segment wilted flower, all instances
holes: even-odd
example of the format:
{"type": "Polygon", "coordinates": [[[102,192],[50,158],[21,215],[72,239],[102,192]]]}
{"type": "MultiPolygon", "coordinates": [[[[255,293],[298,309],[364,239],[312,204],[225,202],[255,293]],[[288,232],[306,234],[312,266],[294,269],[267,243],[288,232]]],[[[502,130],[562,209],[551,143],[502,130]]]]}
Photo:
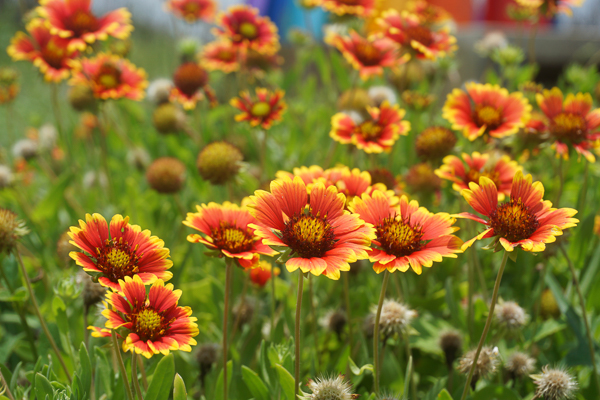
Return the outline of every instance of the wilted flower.
{"type": "Polygon", "coordinates": [[[358,395],[352,393],[352,385],[344,379],[344,375],[338,375],[340,376],[329,378],[321,377],[314,380],[310,379],[307,384],[312,393],[302,393],[299,397],[300,400],[350,400],[357,399],[358,395]]]}
{"type": "MultiPolygon", "coordinates": [[[[496,372],[498,366],[500,361],[499,353],[497,347],[492,348],[488,346],[484,346],[481,350],[474,369],[473,378],[471,382],[472,389],[474,388],[478,380],[486,377],[496,372]]],[[[464,355],[461,359],[458,368],[460,372],[466,375],[468,374],[473,364],[476,352],[475,348],[464,355]]]]}
{"type": "Polygon", "coordinates": [[[24,222],[18,219],[18,215],[8,209],[0,208],[0,253],[10,253],[15,247],[20,238],[30,232],[26,227],[24,222]]]}
{"type": "Polygon", "coordinates": [[[147,96],[148,100],[157,105],[164,103],[169,101],[169,97],[172,89],[173,89],[173,83],[170,79],[164,78],[159,78],[151,81],[147,89],[147,96]]]}
{"type": "Polygon", "coordinates": [[[511,354],[508,358],[505,364],[506,369],[510,375],[512,379],[518,379],[524,377],[528,375],[533,371],[535,367],[536,361],[528,355],[524,353],[516,351],[511,354]]]}
{"type": "Polygon", "coordinates": [[[438,126],[432,126],[419,133],[415,139],[415,149],[418,156],[425,160],[438,160],[450,153],[453,149],[457,141],[456,135],[450,130],[446,128],[438,126]]]}
{"type": "Polygon", "coordinates": [[[448,330],[441,333],[439,339],[439,345],[442,350],[445,354],[446,364],[449,369],[452,368],[453,363],[460,355],[462,351],[463,340],[462,336],[459,331],[452,330],[448,330]]]}
{"type": "Polygon", "coordinates": [[[171,194],[179,192],[182,188],[184,184],[186,175],[186,167],[179,159],[171,157],[162,157],[155,160],[149,167],[146,172],[146,178],[150,186],[159,193],[164,194],[171,194]]]}
{"type": "Polygon", "coordinates": [[[545,365],[542,369],[542,374],[531,376],[536,386],[536,398],[543,398],[546,400],[563,400],[572,399],[578,388],[578,382],[567,371],[562,368],[551,368],[545,365]]]}
{"type": "Polygon", "coordinates": [[[390,104],[398,104],[398,99],[394,90],[387,86],[373,86],[368,89],[368,95],[370,99],[374,106],[379,107],[386,101],[390,104]]]}
{"type": "Polygon", "coordinates": [[[391,337],[397,334],[402,335],[407,333],[410,325],[417,315],[417,312],[411,309],[406,305],[393,300],[386,299],[382,306],[380,320],[379,324],[381,332],[385,338],[391,337]]]}
{"type": "Polygon", "coordinates": [[[510,331],[518,329],[523,327],[527,322],[529,317],[523,308],[520,307],[517,303],[512,301],[506,302],[501,302],[496,306],[495,313],[496,319],[500,325],[510,331]]]}
{"type": "Polygon", "coordinates": [[[229,143],[222,141],[209,143],[199,154],[197,160],[197,167],[202,178],[213,184],[218,185],[223,184],[232,180],[239,173],[243,159],[243,155],[236,147],[229,143]]]}

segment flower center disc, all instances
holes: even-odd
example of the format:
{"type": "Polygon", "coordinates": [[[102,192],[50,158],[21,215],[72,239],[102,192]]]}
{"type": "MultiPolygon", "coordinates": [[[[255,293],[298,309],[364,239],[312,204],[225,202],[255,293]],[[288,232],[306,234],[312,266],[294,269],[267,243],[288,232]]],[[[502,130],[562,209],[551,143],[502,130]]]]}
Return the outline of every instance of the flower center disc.
{"type": "Polygon", "coordinates": [[[235,55],[233,52],[225,50],[220,50],[217,54],[217,59],[227,62],[233,61],[235,59],[235,55]]]}
{"type": "Polygon", "coordinates": [[[480,171],[472,169],[467,173],[466,180],[467,178],[467,183],[472,182],[479,184],[479,179],[482,175],[486,177],[493,181],[497,188],[500,186],[499,173],[496,171],[480,171]]]}
{"type": "Polygon", "coordinates": [[[376,229],[377,237],[383,249],[389,254],[399,257],[407,256],[421,249],[425,243],[421,240],[423,233],[420,226],[411,227],[408,222],[403,220],[399,216],[385,218],[382,222],[376,229]]]}
{"type": "Polygon", "coordinates": [[[145,308],[136,315],[133,316],[134,321],[132,321],[134,326],[134,332],[138,334],[141,340],[145,341],[150,340],[154,340],[164,333],[167,327],[163,322],[162,316],[154,310],[149,308],[145,308]]]}
{"type": "Polygon", "coordinates": [[[381,126],[376,123],[372,121],[366,121],[357,127],[357,133],[363,137],[366,141],[377,139],[380,135],[382,130],[381,126]]]}
{"type": "Polygon", "coordinates": [[[66,55],[66,50],[55,43],[55,39],[51,38],[44,48],[42,50],[42,57],[49,65],[55,69],[61,69],[63,66],[63,61],[66,55]]]}
{"type": "Polygon", "coordinates": [[[315,216],[310,213],[304,214],[296,215],[288,221],[282,233],[282,241],[288,245],[294,252],[303,258],[321,257],[334,246],[334,230],[325,218],[321,218],[319,215],[315,216]]]}
{"type": "Polygon", "coordinates": [[[411,26],[413,27],[408,27],[403,30],[406,35],[409,43],[414,40],[422,44],[428,48],[433,42],[433,36],[430,30],[425,27],[421,26],[411,26]]]}
{"type": "Polygon", "coordinates": [[[103,274],[113,282],[118,282],[119,279],[124,279],[125,276],[132,276],[138,272],[140,267],[136,266],[141,255],[136,254],[137,247],[133,249],[125,242],[121,239],[118,241],[107,239],[103,248],[96,248],[97,253],[96,258],[98,267],[102,270],[103,274]]]}
{"type": "Polygon", "coordinates": [[[480,127],[485,125],[488,130],[493,130],[499,127],[502,123],[502,116],[501,111],[491,106],[485,105],[477,105],[474,115],[474,120],[476,124],[480,127]]]}
{"type": "Polygon", "coordinates": [[[381,52],[374,45],[367,41],[363,40],[355,45],[356,56],[361,63],[366,66],[373,66],[379,64],[381,57],[381,52]]]}
{"type": "Polygon", "coordinates": [[[585,119],[579,115],[571,113],[560,113],[554,117],[551,123],[551,132],[558,138],[564,140],[568,140],[574,143],[578,143],[585,139],[585,134],[587,130],[587,124],[585,119]]]}
{"type": "Polygon", "coordinates": [[[516,200],[511,199],[510,201],[499,205],[497,209],[492,212],[490,216],[490,225],[496,234],[512,242],[516,242],[530,237],[535,232],[539,225],[539,222],[537,218],[521,200],[516,200]]]}
{"type": "Polygon", "coordinates": [[[80,37],[85,34],[90,32],[94,32],[98,30],[98,22],[95,16],[88,12],[78,10],[71,15],[65,22],[65,27],[70,30],[73,31],[76,37],[80,37]]]}
{"type": "Polygon", "coordinates": [[[97,84],[105,89],[113,89],[119,86],[121,82],[121,72],[118,68],[113,65],[109,64],[103,64],[100,68],[96,76],[95,82],[97,84]]]}
{"type": "Polygon", "coordinates": [[[214,243],[218,248],[223,249],[235,254],[251,250],[254,242],[254,237],[248,231],[232,226],[225,222],[221,222],[219,228],[212,229],[212,236],[214,243]]]}
{"type": "Polygon", "coordinates": [[[245,38],[250,40],[255,39],[258,35],[258,29],[256,25],[252,23],[248,22],[243,22],[239,27],[239,31],[241,35],[245,38]]]}
{"type": "Polygon", "coordinates": [[[268,115],[269,114],[271,110],[271,106],[266,102],[258,102],[253,105],[251,109],[251,114],[257,117],[264,117],[268,115]]]}

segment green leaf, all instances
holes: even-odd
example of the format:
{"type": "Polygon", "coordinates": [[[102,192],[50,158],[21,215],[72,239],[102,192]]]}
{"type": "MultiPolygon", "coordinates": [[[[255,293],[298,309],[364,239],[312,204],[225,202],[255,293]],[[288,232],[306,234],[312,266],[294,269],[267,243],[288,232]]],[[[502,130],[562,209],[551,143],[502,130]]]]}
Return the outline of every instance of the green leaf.
{"type": "Polygon", "coordinates": [[[359,368],[358,367],[354,361],[349,357],[348,360],[350,369],[353,374],[358,376],[363,374],[363,372],[367,370],[371,372],[373,372],[374,368],[372,364],[366,364],[359,368]]]}
{"type": "Polygon", "coordinates": [[[295,381],[293,376],[280,364],[276,364],[275,367],[278,373],[279,377],[279,382],[281,386],[285,396],[289,400],[294,400],[295,388],[295,381]]]}
{"type": "Polygon", "coordinates": [[[27,300],[29,296],[27,290],[23,287],[19,287],[12,293],[6,289],[0,289],[0,302],[23,302],[27,300]]]}
{"type": "Polygon", "coordinates": [[[69,184],[72,183],[72,175],[69,171],[60,176],[60,178],[53,184],[52,188],[48,193],[45,198],[38,203],[32,213],[31,218],[38,223],[43,222],[47,223],[55,219],[58,214],[58,210],[64,203],[64,193],[69,184]]]}
{"type": "Polygon", "coordinates": [[[36,382],[35,388],[36,398],[39,400],[45,400],[47,395],[51,400],[54,395],[54,391],[50,382],[46,377],[39,373],[36,373],[35,380],[35,384],[36,382]]]}
{"type": "Polygon", "coordinates": [[[516,394],[513,390],[505,386],[501,385],[494,385],[490,386],[487,386],[473,394],[472,400],[521,400],[520,396],[516,394]]]}
{"type": "Polygon", "coordinates": [[[261,379],[256,372],[245,366],[242,366],[242,378],[255,399],[256,400],[269,400],[269,390],[261,379]]]}
{"type": "Polygon", "coordinates": [[[174,355],[171,353],[160,360],[155,370],[146,395],[145,400],[167,400],[171,392],[171,388],[174,382],[175,370],[174,355]]]}
{"type": "Polygon", "coordinates": [[[174,381],[173,400],[187,400],[187,393],[186,389],[185,384],[182,378],[179,374],[176,374],[175,377],[174,381]]]}
{"type": "Polygon", "coordinates": [[[443,389],[437,396],[439,400],[453,400],[452,396],[449,393],[446,389],[443,389]]]}
{"type": "Polygon", "coordinates": [[[79,350],[80,368],[80,376],[82,387],[82,391],[86,393],[91,393],[92,373],[92,367],[88,352],[86,348],[84,343],[82,343],[79,350]]]}
{"type": "Polygon", "coordinates": [[[412,378],[413,366],[413,360],[412,356],[410,356],[407,364],[405,377],[404,384],[404,389],[403,398],[408,398],[409,396],[409,391],[411,383],[412,378]]]}
{"type": "Polygon", "coordinates": [[[565,325],[564,324],[552,319],[544,321],[539,330],[535,334],[535,336],[532,342],[536,343],[543,339],[551,335],[564,329],[565,325]]]}
{"type": "MultiPolygon", "coordinates": [[[[224,386],[223,379],[224,381],[223,375],[223,371],[222,369],[217,379],[216,387],[215,389],[214,400],[223,400],[224,396],[223,390],[224,386]]],[[[229,360],[227,364],[227,385],[229,389],[233,373],[233,361],[229,360]]]]}

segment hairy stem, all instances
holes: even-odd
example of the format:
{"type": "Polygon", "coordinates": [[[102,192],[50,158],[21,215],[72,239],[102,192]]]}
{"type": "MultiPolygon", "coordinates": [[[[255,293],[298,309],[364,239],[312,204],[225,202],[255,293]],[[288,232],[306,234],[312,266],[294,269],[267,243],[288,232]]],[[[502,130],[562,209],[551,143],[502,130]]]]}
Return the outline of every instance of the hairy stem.
{"type": "Polygon", "coordinates": [[[384,273],[383,281],[381,290],[374,324],[373,347],[374,371],[374,391],[376,395],[379,395],[379,379],[380,375],[381,365],[379,357],[379,343],[380,339],[379,330],[379,326],[382,308],[390,275],[390,272],[386,269],[384,273]]]}
{"type": "Polygon", "coordinates": [[[228,399],[228,379],[227,375],[228,347],[227,333],[228,325],[228,317],[230,305],[230,298],[231,284],[233,272],[233,259],[227,258],[226,263],[226,279],[225,286],[224,305],[223,328],[223,338],[222,342],[223,354],[223,380],[224,384],[223,393],[223,399],[226,400],[228,399]]]}
{"type": "Polygon", "coordinates": [[[121,349],[119,345],[115,330],[111,330],[111,338],[117,360],[120,373],[122,379],[124,384],[128,399],[131,400],[135,400],[130,386],[128,381],[126,369],[123,360],[121,353],[121,349]]]}
{"type": "Polygon", "coordinates": [[[300,385],[300,335],[301,315],[301,310],[303,290],[303,281],[304,277],[302,273],[298,272],[298,288],[296,308],[295,325],[295,334],[294,338],[295,344],[295,369],[294,373],[295,383],[295,394],[294,398],[298,397],[300,385]]]}
{"type": "Polygon", "coordinates": [[[132,364],[131,371],[132,379],[136,394],[138,398],[138,400],[143,400],[142,392],[139,383],[137,371],[138,357],[138,355],[134,352],[132,352],[132,364]]]}

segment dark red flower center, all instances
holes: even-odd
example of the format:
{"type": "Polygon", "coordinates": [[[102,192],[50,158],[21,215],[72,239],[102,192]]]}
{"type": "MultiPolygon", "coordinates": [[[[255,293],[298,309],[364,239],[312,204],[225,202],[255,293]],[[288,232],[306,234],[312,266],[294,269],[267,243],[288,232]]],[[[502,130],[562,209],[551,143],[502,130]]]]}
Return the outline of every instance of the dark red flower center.
{"type": "Polygon", "coordinates": [[[479,127],[486,126],[488,130],[492,130],[496,129],[501,126],[503,120],[503,116],[501,110],[491,106],[487,105],[477,105],[474,113],[473,117],[475,124],[479,127]]]}
{"type": "Polygon", "coordinates": [[[138,335],[142,341],[154,341],[163,337],[171,324],[176,319],[174,318],[168,321],[165,319],[165,315],[171,309],[168,309],[160,313],[149,307],[143,306],[143,308],[138,312],[129,316],[133,326],[132,331],[138,335]]]}
{"type": "Polygon", "coordinates": [[[365,141],[374,141],[381,135],[382,131],[382,127],[374,121],[365,121],[355,128],[355,132],[359,135],[363,137],[365,141]]]}
{"type": "Polygon", "coordinates": [[[127,276],[132,276],[140,272],[138,264],[142,254],[137,254],[137,244],[133,249],[122,237],[117,240],[110,239],[106,239],[104,246],[100,248],[96,248],[96,264],[106,278],[115,283],[127,276]]]}
{"type": "Polygon", "coordinates": [[[433,43],[433,36],[431,32],[428,28],[418,25],[420,26],[411,26],[404,29],[404,32],[407,38],[407,42],[410,44],[413,40],[422,44],[427,47],[431,46],[433,43]]]}
{"type": "Polygon", "coordinates": [[[208,75],[204,69],[194,62],[187,62],[179,66],[174,75],[173,80],[176,87],[183,93],[189,97],[195,95],[198,90],[206,85],[208,80],[208,75]]]}
{"type": "Polygon", "coordinates": [[[493,228],[495,234],[506,239],[511,242],[516,242],[528,238],[536,231],[539,226],[539,222],[536,215],[526,206],[522,203],[521,199],[511,199],[510,201],[500,204],[490,215],[490,227],[493,228]]]}
{"type": "Polygon", "coordinates": [[[42,57],[46,63],[55,69],[61,69],[63,66],[63,62],[67,54],[66,48],[57,44],[55,39],[51,38],[46,45],[41,51],[42,57]]]}
{"type": "Polygon", "coordinates": [[[582,141],[586,138],[587,128],[587,122],[582,116],[572,113],[560,113],[553,118],[551,122],[551,132],[560,140],[566,140],[574,143],[578,143],[582,141]]]}
{"type": "Polygon", "coordinates": [[[266,117],[271,111],[271,107],[269,103],[262,101],[256,103],[252,105],[251,110],[251,114],[256,117],[261,117],[259,118],[266,117]]]}
{"type": "Polygon", "coordinates": [[[73,31],[75,37],[80,37],[85,34],[91,32],[97,31],[99,26],[97,18],[91,13],[86,11],[80,10],[76,11],[65,20],[65,27],[69,30],[73,31]]]}
{"type": "Polygon", "coordinates": [[[259,34],[258,28],[254,23],[246,21],[247,22],[242,22],[239,26],[239,34],[244,38],[250,40],[256,39],[258,36],[258,32],[259,34]]]}
{"type": "Polygon", "coordinates": [[[220,227],[211,229],[211,235],[214,244],[217,248],[226,250],[234,254],[249,251],[252,249],[254,242],[254,236],[248,229],[242,229],[221,220],[220,227]]]}
{"type": "Polygon", "coordinates": [[[390,216],[382,221],[376,228],[377,239],[380,243],[381,248],[387,253],[399,257],[407,256],[421,249],[426,244],[422,240],[423,234],[422,229],[419,225],[411,226],[408,220],[404,220],[399,216],[390,216]]]}
{"type": "Polygon", "coordinates": [[[325,217],[308,212],[303,214],[295,215],[287,222],[282,234],[282,241],[290,247],[294,253],[303,258],[323,257],[325,253],[333,248],[335,244],[335,235],[334,230],[325,217]]]}
{"type": "Polygon", "coordinates": [[[367,40],[362,40],[355,44],[355,54],[358,60],[365,66],[374,66],[379,64],[381,60],[382,55],[380,50],[367,40]]]}
{"type": "Polygon", "coordinates": [[[121,83],[121,73],[120,69],[116,66],[110,63],[104,63],[99,69],[94,79],[95,83],[105,89],[113,89],[118,87],[121,83]]]}
{"type": "Polygon", "coordinates": [[[484,170],[480,171],[475,169],[470,169],[466,176],[466,184],[473,182],[479,184],[479,179],[482,175],[486,177],[493,181],[497,188],[500,184],[499,173],[495,170],[484,170]]]}

